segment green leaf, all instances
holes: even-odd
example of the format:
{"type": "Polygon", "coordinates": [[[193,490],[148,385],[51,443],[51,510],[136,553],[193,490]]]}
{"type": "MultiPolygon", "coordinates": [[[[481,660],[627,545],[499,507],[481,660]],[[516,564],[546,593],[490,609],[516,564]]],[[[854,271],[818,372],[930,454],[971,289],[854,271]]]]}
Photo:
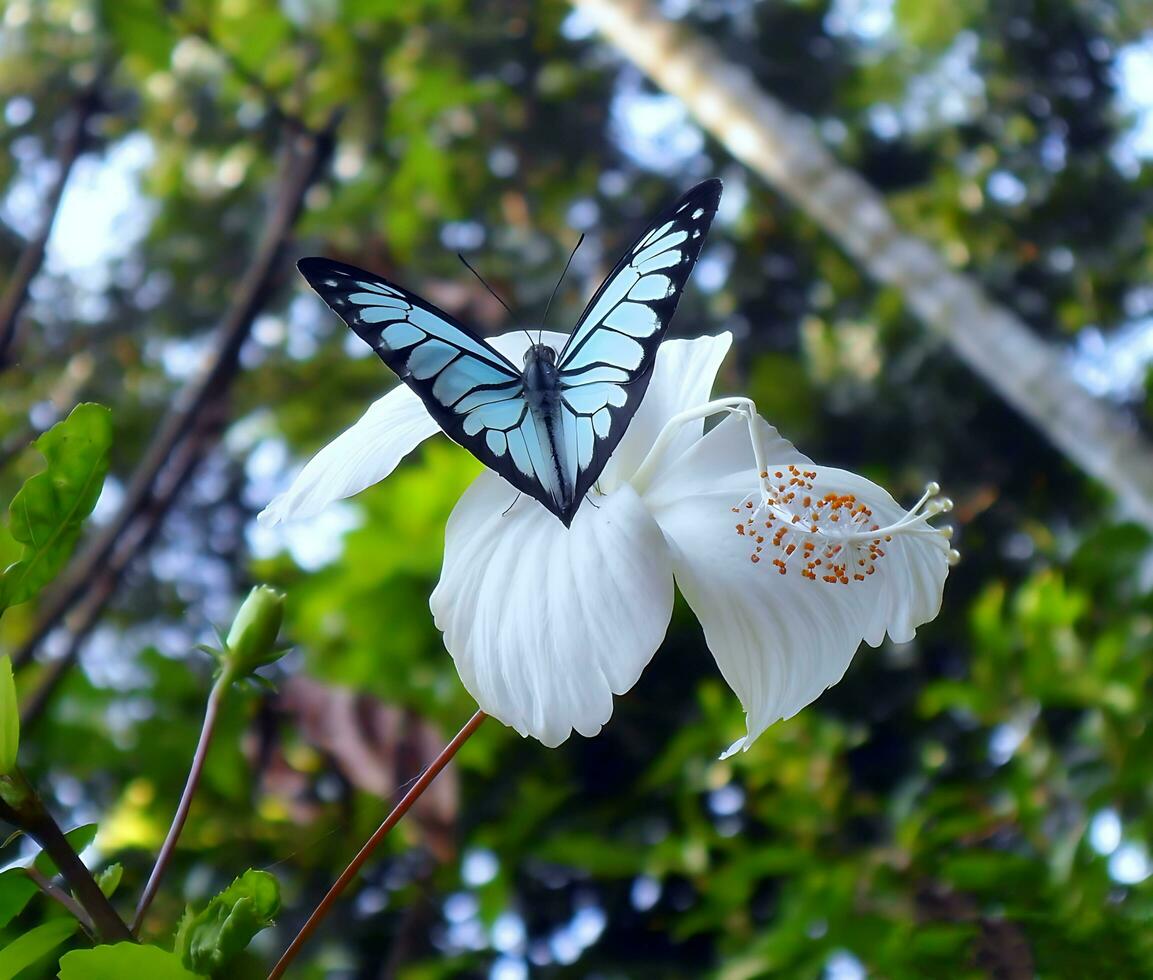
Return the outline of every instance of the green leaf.
{"type": "Polygon", "coordinates": [[[137,977],[149,980],[195,980],[194,975],[185,970],[176,955],[156,946],[124,942],[113,945],[104,945],[89,949],[71,951],[60,959],[59,980],[121,980],[125,977],[137,977]]]}
{"type": "Polygon", "coordinates": [[[163,8],[147,0],[104,0],[99,5],[104,20],[114,36],[126,53],[140,58],[142,63],[150,69],[162,69],[167,66],[176,38],[166,25],[163,8]]]}
{"type": "Polygon", "coordinates": [[[123,872],[123,866],[119,863],[114,863],[101,871],[96,877],[96,881],[99,888],[106,897],[111,897],[119,885],[123,872]]]}
{"type": "Polygon", "coordinates": [[[46,469],[29,479],[17,493],[10,506],[9,530],[13,538],[24,546],[21,558],[6,569],[0,579],[0,614],[8,607],[31,599],[56,576],[73,551],[84,521],[91,512],[99,496],[108,467],[108,453],[113,439],[110,411],[99,404],[85,403],[76,407],[67,418],[44,433],[34,444],[47,461],[46,469]]]}
{"type": "Polygon", "coordinates": [[[270,926],[280,907],[279,887],[276,878],[269,873],[250,869],[214,898],[198,913],[188,906],[178,929],[175,946],[185,966],[201,974],[216,973],[231,959],[244,950],[256,933],[270,926]]]}
{"type": "MultiPolygon", "coordinates": [[[[98,828],[97,824],[82,825],[67,832],[65,836],[77,854],[81,853],[92,843],[96,836],[98,828]]],[[[47,853],[42,851],[35,859],[33,863],[35,868],[48,878],[60,872],[47,853]]]]}
{"type": "Polygon", "coordinates": [[[44,923],[19,936],[0,951],[0,980],[10,980],[27,967],[59,946],[77,930],[78,924],[75,920],[68,918],[57,918],[44,923]]]}
{"type": "Polygon", "coordinates": [[[5,926],[22,911],[36,891],[36,887],[22,868],[12,868],[0,874],[0,929],[5,926]]]}
{"type": "Polygon", "coordinates": [[[20,724],[15,686],[10,659],[7,655],[0,657],[0,775],[7,775],[15,768],[19,739],[20,724]]]}

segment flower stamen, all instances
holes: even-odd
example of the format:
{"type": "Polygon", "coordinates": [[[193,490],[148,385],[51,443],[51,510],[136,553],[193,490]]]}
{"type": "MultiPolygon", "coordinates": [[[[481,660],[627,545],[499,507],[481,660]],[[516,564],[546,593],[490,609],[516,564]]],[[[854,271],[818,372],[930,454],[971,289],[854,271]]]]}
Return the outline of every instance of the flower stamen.
{"type": "MultiPolygon", "coordinates": [[[[756,541],[756,547],[750,556],[754,564],[760,563],[765,542],[779,553],[770,563],[784,576],[794,563],[800,566],[799,575],[810,580],[842,585],[864,581],[875,573],[879,562],[886,557],[886,548],[897,536],[926,534],[951,536],[952,527],[933,528],[928,519],[953,508],[950,499],[940,496],[940,486],[935,482],[928,484],[922,497],[899,519],[882,527],[875,518],[873,509],[853,493],[819,492],[816,487],[818,472],[792,463],[779,469],[761,471],[759,492],[743,499],[733,512],[748,515],[735,526],[738,534],[756,541]]],[[[960,556],[951,548],[948,557],[953,564],[960,556]]]]}

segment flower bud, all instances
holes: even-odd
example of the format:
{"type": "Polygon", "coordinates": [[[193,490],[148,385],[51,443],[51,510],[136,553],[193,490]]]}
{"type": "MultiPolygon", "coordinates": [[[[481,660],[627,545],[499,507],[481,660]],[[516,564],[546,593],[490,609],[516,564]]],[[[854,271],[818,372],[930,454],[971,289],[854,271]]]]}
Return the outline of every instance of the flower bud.
{"type": "Polygon", "coordinates": [[[244,676],[253,672],[256,668],[274,662],[285,652],[275,645],[283,617],[284,594],[264,585],[252,589],[237,613],[226,639],[223,661],[237,676],[244,676]]]}

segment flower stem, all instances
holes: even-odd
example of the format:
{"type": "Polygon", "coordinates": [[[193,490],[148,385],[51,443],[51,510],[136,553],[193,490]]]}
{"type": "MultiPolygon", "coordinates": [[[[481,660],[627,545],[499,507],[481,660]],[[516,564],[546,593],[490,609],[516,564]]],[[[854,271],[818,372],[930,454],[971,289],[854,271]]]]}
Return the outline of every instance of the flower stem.
{"type": "Polygon", "coordinates": [[[144,917],[154,898],[166,871],[188,816],[192,801],[201,777],[209,746],[213,736],[221,704],[233,680],[233,673],[226,667],[215,681],[207,700],[204,718],[192,762],[178,807],[138,905],[132,925],[133,934],[138,934],[144,917]]]}
{"type": "Polygon", "coordinates": [[[484,711],[478,710],[421,775],[360,850],[334,883],[297,934],[269,975],[267,980],[278,980],[283,974],[351,881],[391,830],[424,792],[467,740],[487,717],[484,711]]]}

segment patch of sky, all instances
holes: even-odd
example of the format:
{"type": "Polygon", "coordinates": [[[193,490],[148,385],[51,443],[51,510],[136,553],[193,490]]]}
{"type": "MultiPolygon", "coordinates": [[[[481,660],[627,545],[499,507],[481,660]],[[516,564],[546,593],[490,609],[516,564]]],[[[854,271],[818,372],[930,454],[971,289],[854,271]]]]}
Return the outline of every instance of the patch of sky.
{"type": "Polygon", "coordinates": [[[484,226],[480,222],[472,220],[449,221],[442,226],[440,232],[441,241],[446,249],[453,252],[474,250],[482,246],[486,237],[484,226]]]}
{"type": "Polygon", "coordinates": [[[1121,844],[1109,857],[1108,868],[1110,877],[1119,884],[1128,885],[1138,884],[1148,878],[1153,872],[1147,850],[1143,844],[1126,842],[1121,844]]]}
{"type": "Polygon", "coordinates": [[[695,165],[701,163],[705,141],[701,130],[690,118],[684,104],[678,99],[664,93],[645,91],[640,76],[635,71],[624,71],[621,76],[611,103],[610,124],[613,138],[625,154],[641,167],[657,173],[680,176],[696,170],[695,165]]]}
{"type": "Polygon", "coordinates": [[[566,213],[566,224],[576,231],[588,233],[597,226],[600,216],[600,210],[595,200],[587,197],[582,197],[575,200],[569,207],[566,213]]]}
{"type": "Polygon", "coordinates": [[[526,927],[524,921],[520,915],[510,910],[506,910],[498,915],[490,930],[492,948],[507,954],[520,954],[524,952],[527,939],[526,927]]]}
{"type": "Polygon", "coordinates": [[[832,952],[826,961],[822,976],[824,980],[865,980],[867,973],[861,961],[851,953],[845,950],[837,950],[832,952]]]}
{"type": "Polygon", "coordinates": [[[722,289],[728,278],[735,255],[735,249],[728,242],[722,242],[715,245],[707,246],[701,255],[693,272],[692,281],[697,288],[707,293],[713,293],[722,289]]]}
{"type": "Polygon", "coordinates": [[[479,887],[489,883],[495,878],[499,871],[499,863],[497,857],[492,851],[482,848],[474,848],[468,850],[464,855],[461,867],[462,880],[470,887],[479,887]]]}
{"type": "Polygon", "coordinates": [[[1019,205],[1024,202],[1027,196],[1027,189],[1025,184],[1013,174],[1004,170],[994,170],[989,175],[986,182],[986,190],[991,198],[999,203],[1011,206],[1019,205]]]}
{"type": "Polygon", "coordinates": [[[1112,808],[1107,808],[1097,812],[1091,819],[1088,830],[1088,837],[1090,845],[1098,854],[1105,856],[1111,855],[1120,846],[1122,835],[1122,826],[1120,818],[1116,810],[1112,808]]]}
{"type": "MultiPolygon", "coordinates": [[[[308,571],[315,571],[335,561],[343,552],[343,535],[361,525],[363,515],[353,503],[338,501],[315,516],[271,527],[252,522],[245,529],[246,541],[255,559],[268,559],[286,550],[300,567],[308,571]]],[[[257,438],[254,434],[269,422],[253,417],[233,427],[226,438],[226,446],[235,456],[244,458],[246,481],[243,497],[246,504],[255,508],[263,507],[276,494],[287,489],[298,468],[291,465],[287,446],[280,438],[266,436],[257,438]]]]}
{"type": "Polygon", "coordinates": [[[722,817],[732,816],[740,812],[744,805],[745,799],[745,793],[741,787],[733,783],[729,783],[710,792],[707,799],[709,809],[715,816],[722,817]]]}
{"type": "Polygon", "coordinates": [[[517,154],[512,148],[506,145],[497,145],[490,150],[488,156],[488,165],[492,174],[499,178],[509,178],[515,174],[519,166],[517,154]]]}
{"type": "Polygon", "coordinates": [[[894,22],[893,8],[895,0],[834,0],[825,16],[824,25],[827,32],[833,36],[854,38],[863,42],[875,42],[891,34],[894,22]]]}
{"type": "Polygon", "coordinates": [[[1087,326],[1078,333],[1068,356],[1074,378],[1084,387],[1095,395],[1122,400],[1129,400],[1139,396],[1153,360],[1153,317],[1145,316],[1122,326],[1106,335],[1095,326],[1087,326]]]}
{"type": "Polygon", "coordinates": [[[630,892],[630,902],[633,908],[639,912],[647,911],[656,905],[661,896],[662,890],[661,881],[650,875],[641,875],[634,879],[630,892]]]}
{"type": "Polygon", "coordinates": [[[1153,158],[1153,34],[1144,37],[1141,41],[1121,47],[1115,54],[1113,68],[1119,110],[1131,119],[1131,125],[1119,138],[1112,151],[1114,162],[1125,175],[1135,177],[1140,171],[1141,161],[1153,158]]]}
{"type": "Polygon", "coordinates": [[[592,15],[578,7],[570,12],[562,21],[560,29],[562,36],[566,39],[572,41],[580,41],[590,39],[597,31],[596,22],[592,15]]]}
{"type": "Polygon", "coordinates": [[[140,193],[140,178],[154,160],[155,152],[151,140],[144,133],[134,133],[111,145],[103,156],[85,155],[77,161],[64,192],[47,248],[46,267],[51,274],[70,276],[86,289],[95,291],[107,288],[115,264],[129,254],[145,236],[157,209],[155,204],[140,193]]]}
{"type": "Polygon", "coordinates": [[[522,959],[506,956],[502,956],[495,961],[490,970],[489,975],[490,980],[527,980],[529,973],[527,964],[522,959]]]}

